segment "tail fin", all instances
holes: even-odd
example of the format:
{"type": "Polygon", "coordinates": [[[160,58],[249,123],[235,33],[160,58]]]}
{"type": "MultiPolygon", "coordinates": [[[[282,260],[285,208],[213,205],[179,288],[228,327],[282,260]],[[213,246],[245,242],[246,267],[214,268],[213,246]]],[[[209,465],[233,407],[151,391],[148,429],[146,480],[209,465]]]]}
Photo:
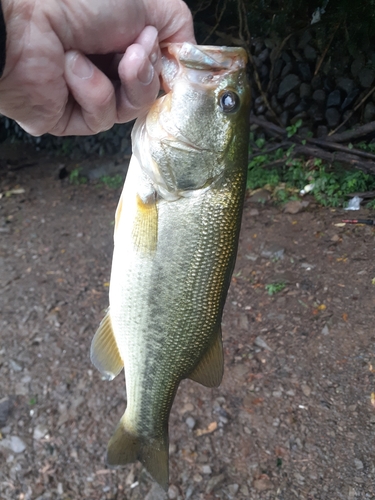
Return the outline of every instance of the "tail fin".
{"type": "Polygon", "coordinates": [[[108,444],[107,453],[107,461],[108,465],[124,465],[138,460],[143,464],[154,479],[167,491],[169,479],[168,435],[166,431],[164,436],[160,438],[147,440],[139,436],[126,427],[124,415],[121,419],[115,431],[108,444]]]}

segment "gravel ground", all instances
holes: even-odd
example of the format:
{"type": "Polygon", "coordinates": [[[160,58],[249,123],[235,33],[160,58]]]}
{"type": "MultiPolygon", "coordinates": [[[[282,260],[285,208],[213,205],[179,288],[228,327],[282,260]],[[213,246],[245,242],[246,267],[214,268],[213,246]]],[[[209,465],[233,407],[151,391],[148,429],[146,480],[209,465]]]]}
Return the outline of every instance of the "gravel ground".
{"type": "Polygon", "coordinates": [[[109,470],[104,463],[106,444],[126,405],[123,377],[104,383],[89,361],[90,342],[107,306],[114,212],[120,192],[98,184],[75,186],[57,178],[58,163],[38,156],[32,166],[17,170],[4,164],[0,172],[0,306],[0,500],[76,500],[248,499],[306,500],[375,499],[375,372],[374,289],[374,228],[362,226],[338,227],[344,211],[319,208],[312,201],[304,210],[292,215],[269,203],[261,205],[246,201],[238,259],[223,319],[223,330],[226,368],[222,385],[213,391],[186,380],[181,385],[170,416],[170,488],[167,496],[156,486],[138,462],[119,470],[109,470]]]}

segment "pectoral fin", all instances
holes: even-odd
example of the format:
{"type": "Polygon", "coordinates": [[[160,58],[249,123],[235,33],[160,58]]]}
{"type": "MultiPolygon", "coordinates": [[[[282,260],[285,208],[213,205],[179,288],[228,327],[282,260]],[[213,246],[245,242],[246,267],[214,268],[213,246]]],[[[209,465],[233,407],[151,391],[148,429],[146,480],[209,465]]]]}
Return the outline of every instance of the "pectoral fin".
{"type": "Polygon", "coordinates": [[[113,333],[109,308],[106,314],[94,336],[91,345],[90,357],[93,364],[101,373],[106,379],[111,380],[117,376],[123,368],[124,364],[119,352],[115,338],[113,333]]]}
{"type": "Polygon", "coordinates": [[[144,253],[151,253],[155,251],[157,246],[158,226],[158,215],[156,197],[155,193],[152,193],[144,200],[137,194],[137,210],[134,222],[133,231],[133,239],[136,249],[144,253]]]}
{"type": "Polygon", "coordinates": [[[216,387],[220,385],[223,376],[224,366],[223,353],[222,340],[221,327],[219,327],[215,339],[195,368],[190,374],[188,378],[207,387],[216,387]]]}

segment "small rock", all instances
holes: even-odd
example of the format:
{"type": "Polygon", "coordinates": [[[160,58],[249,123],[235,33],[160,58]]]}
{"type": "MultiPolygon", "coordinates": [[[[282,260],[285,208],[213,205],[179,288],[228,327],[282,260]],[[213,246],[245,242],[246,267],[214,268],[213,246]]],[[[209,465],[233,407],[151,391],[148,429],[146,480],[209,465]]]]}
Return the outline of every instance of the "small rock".
{"type": "MultiPolygon", "coordinates": [[[[307,113],[303,112],[305,111],[300,111],[304,108],[305,104],[302,99],[299,104],[294,108],[294,112],[298,113],[296,115],[292,117],[290,121],[291,125],[294,125],[300,120],[304,121],[307,117],[307,113]]],[[[299,135],[303,136],[303,133],[300,132],[301,129],[299,129],[299,135]]]]}
{"type": "Polygon", "coordinates": [[[202,474],[205,474],[210,475],[212,473],[212,469],[211,469],[210,465],[205,464],[207,465],[201,465],[201,470],[202,474]]]}
{"type": "Polygon", "coordinates": [[[203,478],[199,473],[195,473],[193,476],[193,480],[198,483],[202,481],[203,479],[203,478]]]}
{"type": "Polygon", "coordinates": [[[9,363],[9,367],[15,372],[19,372],[22,371],[22,367],[15,361],[11,359],[7,362],[9,363]]]}
{"type": "Polygon", "coordinates": [[[271,194],[268,190],[261,188],[261,189],[254,190],[250,196],[249,195],[248,201],[252,202],[263,203],[270,200],[271,196],[271,194]]]}
{"type": "Polygon", "coordinates": [[[303,393],[306,397],[309,397],[311,395],[311,391],[310,387],[306,384],[301,384],[301,388],[303,393]]]}
{"type": "Polygon", "coordinates": [[[273,486],[271,482],[268,478],[264,478],[260,479],[254,480],[253,487],[258,491],[265,491],[273,488],[273,486]]]}
{"type": "Polygon", "coordinates": [[[277,244],[270,244],[266,249],[262,250],[261,255],[262,257],[279,260],[284,258],[285,248],[282,247],[277,244]]]}
{"type": "Polygon", "coordinates": [[[310,45],[306,45],[304,49],[304,56],[305,56],[307,60],[314,61],[315,61],[317,57],[317,53],[315,49],[311,46],[310,45]]]}
{"type": "Polygon", "coordinates": [[[312,89],[316,90],[317,89],[322,88],[323,84],[322,78],[319,74],[317,75],[316,75],[312,78],[311,83],[312,89]]]}
{"type": "Polygon", "coordinates": [[[300,92],[300,97],[302,98],[306,98],[310,97],[312,92],[311,85],[307,83],[302,83],[299,90],[300,92]]]}
{"type": "Polygon", "coordinates": [[[269,55],[269,50],[266,48],[262,50],[258,56],[258,58],[261,62],[265,62],[268,59],[269,55]]]}
{"type": "Polygon", "coordinates": [[[337,87],[342,90],[348,94],[354,89],[355,84],[353,80],[349,78],[345,77],[339,77],[337,80],[337,87]]]}
{"type": "Polygon", "coordinates": [[[155,483],[152,487],[148,493],[144,498],[144,500],[165,500],[166,496],[166,494],[164,490],[163,490],[161,486],[155,483]]]}
{"type": "Polygon", "coordinates": [[[338,106],[340,106],[342,98],[341,97],[341,93],[339,89],[336,89],[331,92],[330,92],[328,96],[326,106],[327,104],[327,108],[338,106]]]}
{"type": "Polygon", "coordinates": [[[281,74],[281,78],[285,78],[288,74],[290,74],[293,68],[293,64],[291,63],[286,63],[283,69],[282,70],[281,74]]]}
{"type": "Polygon", "coordinates": [[[228,490],[231,497],[234,497],[237,493],[239,489],[239,485],[237,484],[232,484],[228,486],[228,490]]]}
{"type": "Polygon", "coordinates": [[[196,424],[196,420],[192,417],[190,416],[185,420],[187,421],[185,421],[187,425],[189,428],[189,429],[193,430],[196,424]]]}
{"type": "Polygon", "coordinates": [[[364,465],[362,461],[356,458],[355,457],[354,462],[355,466],[357,470],[362,470],[364,469],[364,465]]]}
{"type": "Polygon", "coordinates": [[[375,107],[374,103],[370,102],[368,102],[365,107],[364,110],[364,112],[363,119],[365,123],[368,123],[374,120],[375,114],[375,107]]]}
{"type": "Polygon", "coordinates": [[[304,49],[308,43],[309,43],[312,38],[311,32],[307,30],[303,32],[298,43],[297,47],[300,49],[304,49]]]}
{"type": "Polygon", "coordinates": [[[289,94],[285,100],[284,104],[284,108],[287,109],[293,107],[297,102],[297,98],[296,94],[292,92],[292,93],[289,94]]]}
{"type": "Polygon", "coordinates": [[[178,498],[179,494],[179,490],[175,485],[171,485],[168,490],[168,496],[169,500],[174,500],[178,498]]]}
{"type": "Polygon", "coordinates": [[[309,64],[304,62],[299,62],[298,65],[299,72],[303,81],[305,82],[309,82],[311,80],[312,76],[310,66],[309,64]]]}
{"type": "Polygon", "coordinates": [[[240,491],[247,499],[249,495],[249,491],[247,485],[242,485],[240,489],[240,491]]]}
{"type": "Polygon", "coordinates": [[[292,61],[291,56],[287,53],[289,52],[284,51],[281,53],[281,57],[285,62],[286,63],[290,63],[292,61]]]}
{"type": "Polygon", "coordinates": [[[259,210],[255,208],[251,209],[249,212],[249,216],[253,216],[252,217],[260,215],[259,214],[259,210]]]}
{"type": "Polygon", "coordinates": [[[316,89],[318,90],[315,90],[312,96],[312,99],[317,102],[320,103],[324,103],[326,99],[326,95],[325,91],[321,89],[316,89]]]}
{"type": "Polygon", "coordinates": [[[330,93],[331,92],[335,89],[335,85],[334,81],[330,78],[325,78],[323,87],[325,91],[330,93]]]}
{"type": "Polygon", "coordinates": [[[255,339],[254,343],[256,346],[264,349],[270,351],[272,350],[264,340],[259,336],[255,339]]]}
{"type": "Polygon", "coordinates": [[[289,112],[285,110],[285,111],[281,113],[279,117],[281,123],[285,128],[288,124],[289,120],[289,112]]]}
{"type": "Polygon", "coordinates": [[[240,314],[238,318],[238,327],[243,330],[245,330],[247,331],[249,327],[249,322],[247,314],[240,314]]]}
{"type": "Polygon", "coordinates": [[[205,492],[208,494],[212,493],[214,490],[216,488],[221,484],[223,483],[225,479],[225,475],[223,474],[219,474],[221,475],[214,476],[211,478],[209,480],[207,484],[205,492]]]}
{"type": "Polygon", "coordinates": [[[335,108],[328,108],[325,113],[325,117],[327,121],[328,126],[332,128],[336,127],[339,123],[340,121],[341,115],[337,109],[335,108]]]}
{"type": "Polygon", "coordinates": [[[305,480],[304,476],[297,472],[295,474],[294,472],[294,477],[296,478],[298,483],[300,484],[304,484],[305,480]]]}
{"type": "Polygon", "coordinates": [[[48,428],[43,425],[37,425],[34,430],[33,433],[33,438],[38,441],[39,440],[40,440],[48,434],[48,428]]]}
{"type": "Polygon", "coordinates": [[[354,89],[348,94],[343,103],[341,107],[341,108],[343,111],[350,107],[353,104],[360,92],[359,89],[354,89]]]}
{"type": "Polygon", "coordinates": [[[26,445],[19,437],[15,436],[10,436],[0,441],[0,447],[4,448],[12,452],[17,454],[21,453],[26,450],[26,445]]]}
{"type": "Polygon", "coordinates": [[[176,453],[177,449],[177,445],[174,443],[170,442],[169,445],[169,455],[174,455],[172,454],[176,453]]]}
{"type": "Polygon", "coordinates": [[[372,85],[374,81],[375,77],[375,73],[373,69],[368,67],[364,67],[359,71],[358,76],[361,86],[365,88],[370,88],[372,85]]]}
{"type": "Polygon", "coordinates": [[[194,490],[194,486],[190,485],[187,489],[186,492],[185,499],[188,500],[192,497],[194,490]]]}
{"type": "Polygon", "coordinates": [[[311,118],[316,122],[318,122],[323,121],[324,117],[324,111],[322,106],[315,102],[313,102],[313,103],[308,110],[308,113],[311,118]]]}
{"type": "Polygon", "coordinates": [[[286,390],[286,394],[289,396],[295,396],[295,391],[293,389],[289,389],[287,392],[286,390]]]}
{"type": "Polygon", "coordinates": [[[284,213],[295,214],[296,214],[302,211],[309,203],[304,200],[305,201],[293,200],[286,203],[283,208],[284,213]]]}
{"type": "Polygon", "coordinates": [[[178,410],[180,414],[189,413],[193,412],[194,410],[194,405],[192,403],[188,402],[179,410],[178,410]]]}
{"type": "MultiPolygon", "coordinates": [[[[301,99],[298,105],[294,108],[293,112],[297,114],[291,118],[291,124],[295,124],[300,120],[305,121],[308,117],[307,113],[304,111],[307,109],[308,105],[306,99],[301,99]]],[[[300,127],[298,131],[300,136],[302,137],[306,137],[306,127],[300,127]]]]}
{"type": "Polygon", "coordinates": [[[301,82],[299,77],[297,75],[293,74],[288,74],[281,82],[278,90],[278,94],[277,96],[278,98],[282,98],[286,96],[287,94],[295,89],[299,86],[301,82]]]}
{"type": "Polygon", "coordinates": [[[325,325],[322,330],[322,332],[321,330],[322,335],[328,335],[330,333],[329,330],[328,326],[326,325],[325,325]]]}
{"type": "Polygon", "coordinates": [[[350,486],[348,489],[348,500],[352,500],[356,498],[357,498],[357,492],[355,488],[350,486]]]}

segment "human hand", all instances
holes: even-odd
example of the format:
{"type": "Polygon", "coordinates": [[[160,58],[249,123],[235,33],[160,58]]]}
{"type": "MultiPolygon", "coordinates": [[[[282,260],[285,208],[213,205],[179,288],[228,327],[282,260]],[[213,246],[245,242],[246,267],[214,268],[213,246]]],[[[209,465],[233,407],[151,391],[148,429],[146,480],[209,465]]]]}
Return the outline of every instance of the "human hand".
{"type": "Polygon", "coordinates": [[[47,132],[56,135],[88,135],[109,129],[116,123],[123,123],[136,117],[151,105],[158,93],[160,86],[161,55],[159,46],[161,42],[195,42],[190,11],[182,0],[60,0],[1,0],[7,31],[7,52],[5,69],[0,82],[0,113],[14,119],[31,135],[40,135],[47,132]]]}

